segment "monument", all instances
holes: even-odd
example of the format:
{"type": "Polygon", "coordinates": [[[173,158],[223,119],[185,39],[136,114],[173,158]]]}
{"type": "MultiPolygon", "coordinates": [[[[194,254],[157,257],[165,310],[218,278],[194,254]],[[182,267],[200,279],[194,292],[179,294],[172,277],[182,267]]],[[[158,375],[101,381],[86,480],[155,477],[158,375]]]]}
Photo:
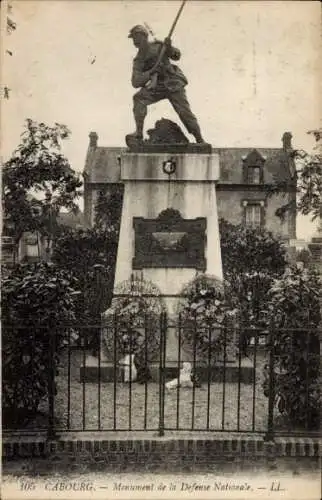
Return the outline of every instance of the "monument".
{"type": "MultiPolygon", "coordinates": [[[[169,61],[180,59],[180,51],[172,46],[170,38],[183,6],[184,1],[165,42],[149,42],[147,29],[139,24],[132,28],[129,35],[138,51],[133,63],[132,85],[140,90],[133,96],[133,110],[136,130],[125,138],[128,148],[120,157],[120,177],[124,187],[124,193],[114,285],[114,294],[111,307],[103,316],[103,330],[100,363],[115,363],[116,350],[134,343],[144,358],[144,344],[149,341],[154,353],[159,352],[161,347],[158,341],[158,315],[165,311],[169,319],[175,318],[179,301],[185,287],[200,275],[212,276],[220,283],[223,279],[216,196],[216,184],[219,178],[219,155],[212,152],[212,146],[204,141],[197,119],[191,110],[185,91],[187,80],[180,69],[169,61]],[[188,131],[194,136],[196,143],[190,143],[178,124],[166,119],[158,120],[154,129],[147,131],[149,138],[144,140],[144,122],[148,106],[163,99],[168,99],[188,131]],[[125,316],[121,328],[131,326],[131,333],[114,342],[113,355],[113,319],[120,310],[128,312],[130,303],[126,298],[127,293],[133,298],[132,309],[137,311],[137,315],[125,316]],[[147,334],[140,308],[145,299],[135,300],[142,291],[148,295],[152,293],[154,303],[146,302],[151,326],[147,334]],[[138,282],[143,284],[141,290],[138,282]]],[[[174,329],[169,328],[167,332],[165,359],[167,364],[178,367],[178,339],[174,329]]],[[[181,362],[191,362],[191,352],[181,352],[181,362]]],[[[150,361],[145,351],[145,362],[150,361]]]]}

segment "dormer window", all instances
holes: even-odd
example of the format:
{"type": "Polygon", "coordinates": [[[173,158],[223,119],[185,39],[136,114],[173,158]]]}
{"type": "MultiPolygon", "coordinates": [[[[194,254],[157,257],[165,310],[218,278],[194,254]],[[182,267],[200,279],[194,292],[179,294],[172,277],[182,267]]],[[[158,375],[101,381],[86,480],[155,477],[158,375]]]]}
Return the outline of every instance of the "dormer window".
{"type": "Polygon", "coordinates": [[[247,169],[247,183],[250,184],[260,184],[261,182],[261,167],[257,166],[248,166],[247,169]]]}
{"type": "Polygon", "coordinates": [[[265,159],[258,151],[254,149],[248,155],[243,157],[243,165],[244,183],[249,184],[262,184],[264,181],[264,168],[265,159]]]}

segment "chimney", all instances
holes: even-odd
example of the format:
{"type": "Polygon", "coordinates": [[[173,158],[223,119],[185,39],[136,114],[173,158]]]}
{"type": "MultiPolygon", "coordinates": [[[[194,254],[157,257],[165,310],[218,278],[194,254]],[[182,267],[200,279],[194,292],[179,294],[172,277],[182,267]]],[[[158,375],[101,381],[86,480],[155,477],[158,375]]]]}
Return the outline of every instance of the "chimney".
{"type": "Polygon", "coordinates": [[[89,147],[95,148],[97,147],[98,139],[98,135],[97,133],[92,131],[89,135],[90,142],[89,143],[89,147]]]}
{"type": "Polygon", "coordinates": [[[283,135],[282,140],[283,146],[283,150],[286,152],[288,152],[292,150],[292,136],[291,132],[285,132],[283,135]]]}

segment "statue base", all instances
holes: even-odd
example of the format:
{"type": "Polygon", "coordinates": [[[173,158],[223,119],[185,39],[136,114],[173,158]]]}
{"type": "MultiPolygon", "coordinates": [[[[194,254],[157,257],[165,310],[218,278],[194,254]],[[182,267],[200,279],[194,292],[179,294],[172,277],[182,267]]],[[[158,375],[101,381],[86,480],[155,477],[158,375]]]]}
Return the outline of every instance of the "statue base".
{"type": "Polygon", "coordinates": [[[168,154],[211,154],[212,152],[212,148],[211,144],[205,143],[178,143],[156,144],[150,143],[146,141],[142,141],[126,136],[126,143],[129,149],[129,152],[134,153],[168,154]]]}

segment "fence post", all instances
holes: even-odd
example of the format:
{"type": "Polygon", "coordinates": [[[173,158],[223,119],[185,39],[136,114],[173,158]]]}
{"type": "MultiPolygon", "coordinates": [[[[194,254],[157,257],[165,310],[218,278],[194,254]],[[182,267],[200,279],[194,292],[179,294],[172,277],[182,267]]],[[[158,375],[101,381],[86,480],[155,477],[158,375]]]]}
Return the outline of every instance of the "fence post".
{"type": "Polygon", "coordinates": [[[54,426],[54,409],[55,387],[55,369],[54,362],[55,344],[55,340],[56,332],[55,328],[51,328],[49,334],[49,352],[48,375],[48,419],[47,438],[48,440],[53,439],[56,437],[54,426]]]}
{"type": "Polygon", "coordinates": [[[165,373],[164,375],[165,366],[164,368],[165,362],[165,348],[166,326],[166,313],[162,312],[160,316],[160,345],[159,368],[159,436],[164,436],[164,402],[165,400],[164,395],[165,373]]]}
{"type": "Polygon", "coordinates": [[[275,331],[272,324],[270,325],[269,340],[269,365],[268,369],[269,377],[269,383],[268,406],[268,420],[267,431],[264,440],[267,441],[274,441],[274,413],[275,391],[275,386],[274,363],[274,353],[275,335],[275,331]]]}

